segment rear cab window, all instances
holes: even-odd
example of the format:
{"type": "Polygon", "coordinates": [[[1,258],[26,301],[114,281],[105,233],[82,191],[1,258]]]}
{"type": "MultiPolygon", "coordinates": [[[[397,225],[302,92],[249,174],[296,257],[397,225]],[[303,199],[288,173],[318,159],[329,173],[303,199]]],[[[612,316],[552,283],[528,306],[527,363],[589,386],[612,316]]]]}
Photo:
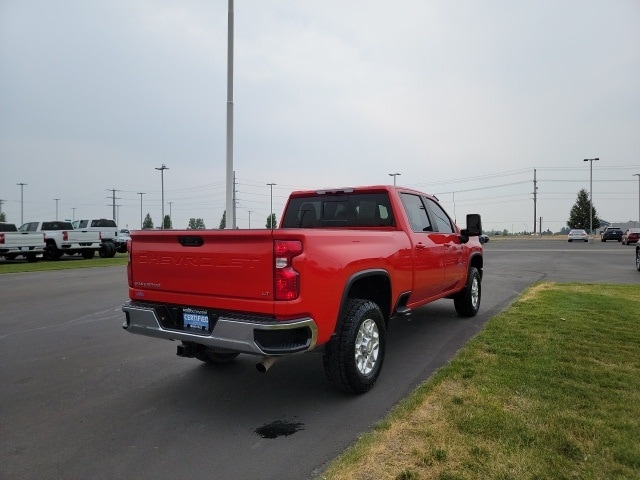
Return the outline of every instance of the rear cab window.
{"type": "Polygon", "coordinates": [[[282,228],[346,228],[369,227],[395,227],[395,220],[387,193],[342,193],[331,193],[307,197],[294,197],[290,199],[282,223],[282,228]]]}

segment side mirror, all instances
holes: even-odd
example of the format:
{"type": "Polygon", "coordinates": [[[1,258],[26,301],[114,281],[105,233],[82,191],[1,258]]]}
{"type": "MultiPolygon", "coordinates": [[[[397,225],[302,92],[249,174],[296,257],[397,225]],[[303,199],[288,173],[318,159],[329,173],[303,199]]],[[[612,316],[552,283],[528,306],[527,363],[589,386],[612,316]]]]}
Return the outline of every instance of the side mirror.
{"type": "Polygon", "coordinates": [[[478,236],[482,234],[481,216],[478,214],[468,214],[466,217],[466,229],[462,232],[468,236],[478,236]]]}

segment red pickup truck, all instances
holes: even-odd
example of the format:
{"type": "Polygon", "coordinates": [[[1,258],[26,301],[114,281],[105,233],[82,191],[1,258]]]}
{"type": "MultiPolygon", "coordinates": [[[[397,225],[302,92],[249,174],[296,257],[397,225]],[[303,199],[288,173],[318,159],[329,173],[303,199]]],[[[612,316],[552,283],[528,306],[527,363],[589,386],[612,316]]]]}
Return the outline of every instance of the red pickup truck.
{"type": "Polygon", "coordinates": [[[411,189],[388,186],[373,186],[314,191],[297,191],[290,194],[278,229],[132,231],[128,265],[129,301],[122,306],[126,316],[123,328],[131,333],[179,341],[176,354],[211,363],[227,363],[241,353],[261,356],[256,368],[264,373],[279,356],[311,351],[324,354],[324,368],[329,381],[342,390],[355,393],[366,392],[374,385],[384,361],[387,323],[395,316],[409,314],[417,307],[444,297],[452,299],[459,316],[475,316],[480,306],[483,262],[480,215],[468,215],[466,229],[460,230],[434,197],[411,189]]]}

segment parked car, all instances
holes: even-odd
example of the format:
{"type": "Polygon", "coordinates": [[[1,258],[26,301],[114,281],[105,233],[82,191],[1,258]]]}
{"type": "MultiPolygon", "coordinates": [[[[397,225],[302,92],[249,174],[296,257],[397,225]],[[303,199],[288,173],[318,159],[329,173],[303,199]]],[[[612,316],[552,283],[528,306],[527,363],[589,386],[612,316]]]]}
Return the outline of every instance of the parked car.
{"type": "Polygon", "coordinates": [[[571,229],[568,235],[568,242],[572,242],[573,240],[580,241],[588,242],[588,235],[586,231],[582,229],[571,229]]]}
{"type": "Polygon", "coordinates": [[[601,235],[601,242],[605,242],[608,240],[615,240],[619,242],[621,241],[623,233],[621,227],[606,227],[603,231],[601,235]]]}
{"type": "Polygon", "coordinates": [[[624,233],[621,238],[621,243],[624,245],[629,245],[637,243],[640,238],[640,228],[630,228],[632,229],[627,229],[624,233]]]}
{"type": "Polygon", "coordinates": [[[485,234],[481,234],[479,237],[480,243],[485,244],[489,242],[489,236],[485,234]]]}

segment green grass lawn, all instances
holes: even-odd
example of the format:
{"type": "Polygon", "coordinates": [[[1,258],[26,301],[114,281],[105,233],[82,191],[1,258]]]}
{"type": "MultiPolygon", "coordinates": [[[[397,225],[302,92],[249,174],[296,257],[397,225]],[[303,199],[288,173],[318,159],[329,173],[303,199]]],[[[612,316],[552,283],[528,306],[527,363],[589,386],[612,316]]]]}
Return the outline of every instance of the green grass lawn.
{"type": "Polygon", "coordinates": [[[25,260],[20,260],[8,261],[0,260],[0,274],[5,273],[29,272],[81,268],[99,267],[119,265],[127,265],[128,254],[117,254],[112,258],[101,258],[97,255],[92,259],[88,260],[84,259],[79,255],[69,256],[63,256],[60,260],[54,261],[45,261],[41,259],[35,263],[30,263],[25,260]]]}
{"type": "Polygon", "coordinates": [[[370,432],[364,435],[320,475],[321,479],[425,479],[452,480],[475,479],[640,479],[640,298],[638,285],[596,285],[543,283],[530,288],[506,311],[489,321],[484,329],[458,355],[452,362],[423,384],[370,432]]]}

